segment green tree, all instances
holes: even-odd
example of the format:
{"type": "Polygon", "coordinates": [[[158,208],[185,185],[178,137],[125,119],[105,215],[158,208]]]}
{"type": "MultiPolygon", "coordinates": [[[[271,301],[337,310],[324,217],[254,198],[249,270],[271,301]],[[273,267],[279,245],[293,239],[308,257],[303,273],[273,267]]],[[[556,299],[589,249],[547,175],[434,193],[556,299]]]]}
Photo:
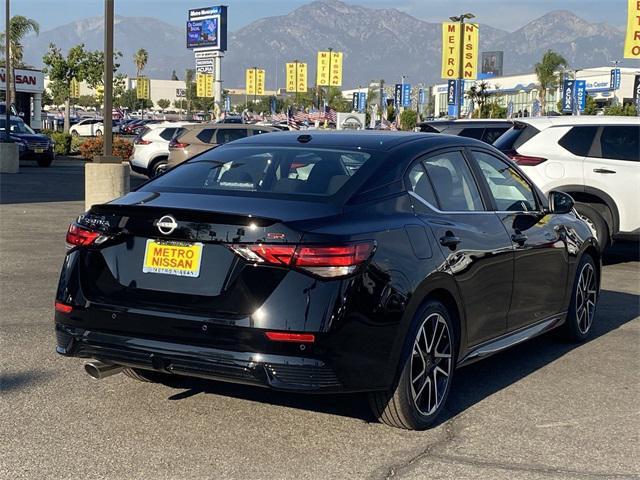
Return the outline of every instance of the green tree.
{"type": "Polygon", "coordinates": [[[133,56],[134,63],[136,66],[136,77],[140,77],[142,73],[148,62],[148,52],[144,48],[140,48],[133,56]]]}
{"type": "Polygon", "coordinates": [[[558,88],[559,76],[559,71],[561,67],[565,67],[569,64],[563,56],[549,49],[543,56],[541,62],[536,63],[535,70],[538,79],[539,89],[539,99],[541,103],[541,108],[543,115],[546,114],[546,103],[547,91],[558,88]]]}
{"type": "Polygon", "coordinates": [[[412,131],[416,127],[417,123],[417,113],[415,110],[407,109],[401,112],[400,118],[401,130],[412,131]]]}
{"type": "Polygon", "coordinates": [[[159,99],[157,102],[158,107],[162,109],[163,110],[167,109],[171,104],[171,101],[167,99],[159,99]]]}
{"type": "MultiPolygon", "coordinates": [[[[19,15],[11,17],[9,25],[9,48],[11,59],[11,65],[12,69],[24,67],[23,59],[24,49],[22,43],[22,39],[28,34],[33,32],[38,36],[40,29],[39,24],[35,20],[19,15]]],[[[11,98],[15,100],[16,94],[15,75],[10,85],[11,98]]],[[[4,57],[5,37],[5,33],[0,33],[0,51],[4,57]]]]}
{"type": "Polygon", "coordinates": [[[586,115],[596,115],[598,111],[598,107],[597,103],[593,97],[587,94],[585,104],[585,108],[583,114],[586,115]]]}
{"type": "Polygon", "coordinates": [[[140,108],[148,109],[153,107],[153,102],[150,100],[143,100],[137,99],[137,92],[135,88],[127,90],[117,99],[117,104],[114,100],[114,105],[134,111],[140,108]]]}
{"type": "Polygon", "coordinates": [[[337,112],[351,112],[352,103],[351,101],[343,97],[341,89],[337,87],[329,87],[327,94],[327,102],[329,106],[337,112]]]}
{"type": "Polygon", "coordinates": [[[485,113],[486,109],[484,108],[490,96],[490,94],[488,90],[489,86],[484,80],[478,84],[475,84],[469,88],[465,95],[478,108],[478,114],[480,118],[483,118],[483,114],[485,113]]]}
{"type": "Polygon", "coordinates": [[[76,104],[82,107],[92,107],[96,108],[100,106],[100,103],[94,95],[82,95],[77,99],[76,104]]]}
{"type": "Polygon", "coordinates": [[[635,106],[632,104],[627,104],[623,105],[617,105],[609,106],[604,108],[604,114],[614,116],[636,116],[637,114],[635,106]]]}

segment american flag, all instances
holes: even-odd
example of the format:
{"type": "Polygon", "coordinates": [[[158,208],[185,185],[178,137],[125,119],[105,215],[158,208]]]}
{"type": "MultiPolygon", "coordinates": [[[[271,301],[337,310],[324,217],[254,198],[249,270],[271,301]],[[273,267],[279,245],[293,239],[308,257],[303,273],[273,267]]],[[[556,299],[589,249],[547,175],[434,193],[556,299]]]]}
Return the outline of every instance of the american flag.
{"type": "Polygon", "coordinates": [[[287,124],[290,130],[298,130],[300,129],[300,125],[298,123],[296,119],[296,113],[293,107],[289,107],[287,117],[287,124]]]}

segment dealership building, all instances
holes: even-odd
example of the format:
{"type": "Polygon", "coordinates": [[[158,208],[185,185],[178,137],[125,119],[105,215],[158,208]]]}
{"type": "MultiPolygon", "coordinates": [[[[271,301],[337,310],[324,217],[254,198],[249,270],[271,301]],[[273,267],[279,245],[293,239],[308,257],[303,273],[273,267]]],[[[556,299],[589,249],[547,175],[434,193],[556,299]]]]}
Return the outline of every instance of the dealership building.
{"type": "MultiPolygon", "coordinates": [[[[44,76],[42,71],[34,69],[14,69],[16,98],[11,100],[22,119],[33,128],[38,130],[42,128],[42,121],[41,117],[42,105],[42,96],[44,89],[44,76]]],[[[3,93],[3,99],[6,94],[6,78],[5,67],[0,67],[0,89],[3,93]]]]}
{"type": "MultiPolygon", "coordinates": [[[[486,82],[492,95],[491,100],[495,100],[500,106],[506,107],[512,101],[514,115],[532,112],[534,101],[539,98],[539,88],[537,76],[535,73],[505,76],[487,78],[483,80],[465,81],[465,92],[475,83],[486,82]]],[[[640,74],[640,70],[633,68],[620,68],[621,74],[619,89],[614,89],[611,83],[611,67],[598,67],[574,71],[577,80],[584,80],[586,84],[586,93],[593,98],[602,107],[613,104],[615,98],[620,103],[632,103],[634,96],[634,84],[635,76],[640,74]]],[[[448,83],[442,83],[432,87],[432,98],[435,117],[446,116],[456,114],[453,105],[449,105],[448,96],[448,83]]],[[[547,92],[547,110],[557,110],[557,103],[562,95],[560,85],[559,88],[547,92]]],[[[469,104],[465,98],[462,110],[463,115],[468,114],[469,104]]]]}

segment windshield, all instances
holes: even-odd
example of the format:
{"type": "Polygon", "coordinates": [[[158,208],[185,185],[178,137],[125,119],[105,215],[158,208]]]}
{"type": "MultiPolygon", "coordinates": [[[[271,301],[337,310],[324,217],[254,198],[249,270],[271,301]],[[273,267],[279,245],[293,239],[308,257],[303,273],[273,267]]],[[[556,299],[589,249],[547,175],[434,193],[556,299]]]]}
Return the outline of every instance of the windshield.
{"type": "Polygon", "coordinates": [[[349,181],[373,155],[362,151],[356,151],[270,146],[262,147],[243,147],[217,148],[179,166],[145,185],[141,191],[163,191],[214,194],[240,192],[251,195],[261,196],[284,195],[324,197],[334,195],[349,181]]]}
{"type": "MultiPolygon", "coordinates": [[[[23,121],[11,120],[10,123],[10,132],[17,134],[35,134],[35,131],[33,130],[27,125],[23,121]]],[[[0,122],[0,130],[6,130],[6,120],[2,119],[0,122]]]]}

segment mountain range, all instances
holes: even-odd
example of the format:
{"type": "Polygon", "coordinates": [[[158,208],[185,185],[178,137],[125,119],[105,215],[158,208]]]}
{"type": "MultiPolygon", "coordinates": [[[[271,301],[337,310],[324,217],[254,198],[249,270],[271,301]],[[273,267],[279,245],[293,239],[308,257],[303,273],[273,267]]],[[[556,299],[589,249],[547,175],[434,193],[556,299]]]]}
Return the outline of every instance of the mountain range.
{"type": "MultiPolygon", "coordinates": [[[[406,75],[411,83],[433,84],[440,81],[441,41],[441,19],[421,20],[395,9],[376,9],[353,5],[337,0],[318,0],[302,6],[285,15],[260,19],[234,32],[229,32],[227,52],[223,61],[223,78],[226,87],[242,87],[244,83],[244,69],[255,65],[267,69],[267,88],[284,85],[284,63],[296,59],[309,63],[309,82],[314,83],[316,52],[331,47],[344,53],[344,88],[352,88],[381,78],[390,84],[400,80],[401,75],[406,75]]],[[[504,50],[504,74],[529,72],[549,47],[562,54],[573,69],[607,65],[622,56],[624,31],[604,23],[589,23],[570,11],[556,10],[534,20],[512,33],[480,24],[480,51],[504,50]]],[[[141,47],[149,51],[149,62],[144,73],[152,78],[169,78],[174,69],[182,79],[186,68],[194,67],[193,54],[185,48],[185,30],[154,18],[118,16],[115,23],[115,47],[122,52],[120,71],[134,76],[133,53],[141,47]]],[[[35,66],[42,66],[41,58],[51,42],[64,50],[83,42],[89,50],[102,49],[103,36],[102,17],[94,17],[73,22],[25,39],[25,61],[35,66]]]]}

